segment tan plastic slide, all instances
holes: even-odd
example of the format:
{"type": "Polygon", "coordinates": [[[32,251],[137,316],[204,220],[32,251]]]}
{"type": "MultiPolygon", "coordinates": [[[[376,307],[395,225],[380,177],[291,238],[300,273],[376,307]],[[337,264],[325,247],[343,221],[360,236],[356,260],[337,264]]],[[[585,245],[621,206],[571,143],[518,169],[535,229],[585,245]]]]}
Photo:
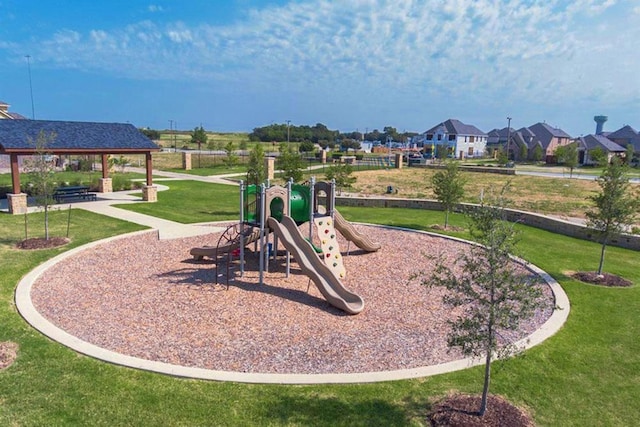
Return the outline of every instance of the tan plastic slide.
{"type": "Polygon", "coordinates": [[[364,309],[364,302],[361,297],[345,288],[341,282],[319,257],[311,245],[300,232],[296,223],[291,217],[284,215],[281,222],[272,217],[268,218],[268,226],[283,243],[285,247],[294,257],[305,275],[311,279],[328,302],[332,305],[350,314],[358,314],[364,309]]]}
{"type": "Polygon", "coordinates": [[[351,241],[362,250],[369,252],[377,252],[381,247],[380,243],[374,242],[365,235],[357,231],[352,224],[342,217],[338,210],[334,210],[334,226],[347,240],[351,241]]]}

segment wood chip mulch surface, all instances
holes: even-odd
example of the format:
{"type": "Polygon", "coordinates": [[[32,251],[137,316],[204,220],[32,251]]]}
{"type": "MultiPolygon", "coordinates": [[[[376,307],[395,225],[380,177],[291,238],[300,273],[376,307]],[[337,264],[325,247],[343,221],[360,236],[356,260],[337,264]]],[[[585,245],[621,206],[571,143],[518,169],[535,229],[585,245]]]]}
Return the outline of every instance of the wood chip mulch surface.
{"type": "MultiPolygon", "coordinates": [[[[34,284],[31,297],[36,308],[49,321],[78,338],[116,352],[145,359],[186,366],[217,370],[260,373],[350,373],[395,370],[426,366],[461,359],[461,353],[447,349],[448,321],[458,314],[441,303],[444,290],[427,288],[411,276],[421,271],[428,273],[435,267],[425,255],[442,255],[452,264],[459,253],[467,249],[467,245],[426,234],[357,224],[358,229],[383,244],[377,253],[365,253],[338,236],[347,272],[345,287],[362,296],[365,302],[364,312],[351,316],[331,306],[292,260],[291,276],[286,279],[284,255],[270,263],[271,271],[265,274],[265,284],[258,285],[257,258],[250,252],[244,277],[237,277],[229,285],[215,284],[214,265],[211,261],[195,262],[188,253],[193,246],[215,245],[220,234],[159,241],[154,233],[131,236],[98,245],[67,258],[46,271],[34,284]]],[[[544,308],[508,339],[515,340],[530,334],[550,317],[552,308],[544,308]]],[[[546,284],[541,286],[546,298],[552,303],[553,295],[546,284]]],[[[308,234],[308,226],[300,229],[308,234]]]]}

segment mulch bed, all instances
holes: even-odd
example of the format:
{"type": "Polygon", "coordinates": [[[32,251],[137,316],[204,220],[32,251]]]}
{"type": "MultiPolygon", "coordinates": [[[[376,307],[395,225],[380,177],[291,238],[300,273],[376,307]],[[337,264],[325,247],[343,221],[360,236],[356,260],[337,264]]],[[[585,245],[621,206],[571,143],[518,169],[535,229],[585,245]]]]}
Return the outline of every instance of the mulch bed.
{"type": "Polygon", "coordinates": [[[535,425],[530,416],[501,397],[492,395],[488,396],[487,410],[483,416],[479,416],[477,412],[480,406],[481,399],[481,395],[469,395],[457,394],[448,397],[434,405],[432,412],[427,417],[427,421],[434,427],[442,426],[455,427],[496,427],[500,426],[517,427],[531,427],[535,425]]]}
{"type": "Polygon", "coordinates": [[[8,367],[16,360],[18,347],[17,343],[6,341],[8,342],[0,342],[0,371],[8,367]]]}
{"type": "Polygon", "coordinates": [[[583,282],[604,286],[611,287],[629,287],[633,285],[632,282],[619,276],[607,273],[598,274],[597,272],[577,272],[573,274],[572,273],[572,277],[583,282]]]}
{"type": "Polygon", "coordinates": [[[58,247],[63,246],[70,242],[70,239],[63,237],[50,237],[49,239],[41,238],[30,238],[22,241],[16,244],[16,248],[24,250],[30,250],[49,249],[58,247]]]}

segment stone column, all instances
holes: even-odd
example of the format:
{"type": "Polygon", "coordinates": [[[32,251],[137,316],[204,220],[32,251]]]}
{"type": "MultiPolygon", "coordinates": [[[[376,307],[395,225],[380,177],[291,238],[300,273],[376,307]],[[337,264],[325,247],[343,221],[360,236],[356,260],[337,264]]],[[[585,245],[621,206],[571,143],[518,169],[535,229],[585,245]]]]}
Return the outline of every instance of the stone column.
{"type": "Polygon", "coordinates": [[[322,164],[326,164],[327,160],[327,154],[326,150],[322,150],[321,153],[321,162],[322,164]]]}
{"type": "Polygon", "coordinates": [[[270,180],[274,180],[275,164],[275,157],[265,157],[265,170],[266,178],[270,180]]]}
{"type": "Polygon", "coordinates": [[[152,185],[150,186],[147,185],[142,188],[143,196],[143,200],[149,202],[157,202],[157,186],[152,185]]]}
{"type": "Polygon", "coordinates": [[[184,170],[191,170],[192,168],[192,156],[190,152],[183,152],[182,155],[182,165],[184,170]]]}
{"type": "Polygon", "coordinates": [[[402,153],[396,153],[395,156],[395,168],[400,169],[402,169],[403,163],[402,153]]]}
{"type": "Polygon", "coordinates": [[[27,212],[27,193],[22,193],[16,194],[8,193],[7,197],[9,213],[17,215],[18,214],[23,214],[27,212]]]}
{"type": "Polygon", "coordinates": [[[109,193],[113,192],[112,179],[113,178],[101,178],[99,182],[99,192],[104,193],[109,193]]]}

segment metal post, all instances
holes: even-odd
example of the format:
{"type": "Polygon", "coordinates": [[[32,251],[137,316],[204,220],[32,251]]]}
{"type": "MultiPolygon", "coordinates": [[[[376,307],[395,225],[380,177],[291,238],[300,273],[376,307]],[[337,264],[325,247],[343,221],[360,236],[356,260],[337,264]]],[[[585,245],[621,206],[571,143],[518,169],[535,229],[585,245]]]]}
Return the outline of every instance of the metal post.
{"type": "MultiPolygon", "coordinates": [[[[293,181],[291,177],[287,183],[288,202],[287,205],[287,216],[291,216],[291,197],[292,185],[293,181]]],[[[290,273],[290,253],[287,249],[286,254],[286,277],[289,277],[290,273]]]]}
{"type": "Polygon", "coordinates": [[[327,207],[329,208],[329,212],[328,213],[332,219],[334,218],[335,204],[335,192],[336,184],[335,179],[331,179],[331,188],[329,198],[330,196],[330,203],[327,203],[327,207]]]}
{"type": "Polygon", "coordinates": [[[264,248],[265,240],[264,242],[265,234],[265,213],[266,205],[265,196],[266,194],[265,189],[265,185],[261,183],[260,192],[261,196],[260,205],[260,241],[259,258],[260,256],[259,265],[259,284],[263,285],[264,267],[264,248]]]}
{"type": "Polygon", "coordinates": [[[245,256],[244,249],[245,244],[244,225],[244,206],[245,188],[245,184],[242,179],[240,182],[240,245],[239,249],[240,253],[240,276],[242,277],[244,273],[244,254],[245,256]]]}
{"type": "Polygon", "coordinates": [[[309,239],[311,243],[313,240],[313,224],[314,216],[315,194],[315,185],[316,181],[315,176],[312,176],[310,180],[310,202],[309,213],[309,239]]]}

